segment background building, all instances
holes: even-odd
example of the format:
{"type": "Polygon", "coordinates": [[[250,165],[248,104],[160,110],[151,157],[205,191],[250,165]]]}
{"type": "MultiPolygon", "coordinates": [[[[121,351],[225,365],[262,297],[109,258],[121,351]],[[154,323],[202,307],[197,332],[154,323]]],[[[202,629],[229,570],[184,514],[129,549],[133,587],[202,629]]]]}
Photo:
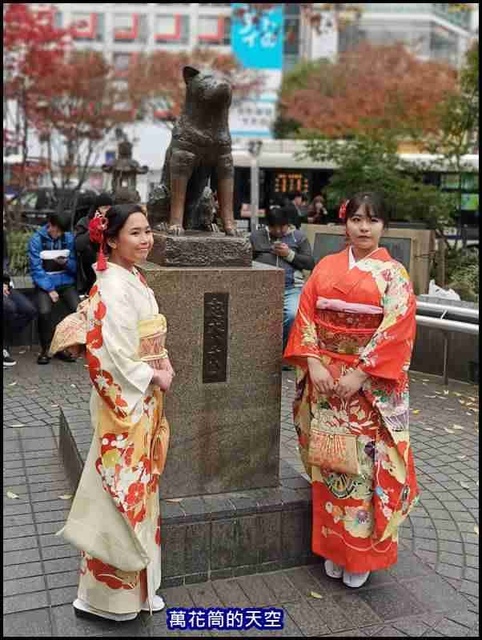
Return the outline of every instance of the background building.
{"type": "Polygon", "coordinates": [[[339,51],[347,50],[364,40],[376,44],[388,44],[402,40],[420,59],[443,61],[455,66],[460,65],[473,33],[472,16],[478,8],[478,4],[474,3],[472,9],[467,11],[451,9],[452,3],[363,3],[360,17],[339,34],[339,51]]]}
{"type": "MultiPolygon", "coordinates": [[[[339,52],[348,50],[364,40],[379,44],[403,41],[420,58],[440,60],[458,66],[474,33],[478,31],[478,3],[472,3],[472,11],[450,11],[451,3],[360,3],[362,14],[342,30],[337,30],[335,14],[324,11],[322,15],[324,26],[320,34],[309,24],[297,3],[277,4],[281,27],[278,44],[282,51],[276,62],[265,66],[262,55],[257,56],[254,66],[267,76],[264,93],[232,109],[230,124],[235,146],[244,146],[249,138],[271,139],[271,126],[275,118],[277,94],[282,74],[294,66],[300,59],[335,58],[339,52]],[[331,28],[325,27],[331,19],[331,28]]],[[[233,16],[235,3],[54,3],[50,5],[31,3],[37,7],[54,6],[56,26],[67,27],[75,22],[74,43],[77,48],[92,49],[103,53],[107,60],[112,63],[121,82],[131,59],[141,53],[149,53],[161,48],[173,51],[192,50],[198,47],[209,47],[221,53],[233,53],[244,62],[242,52],[236,44],[236,25],[233,16]]],[[[148,174],[141,188],[145,192],[157,179],[170,138],[170,130],[162,124],[139,123],[125,128],[125,132],[134,143],[134,156],[139,162],[150,166],[154,174],[148,174]]],[[[107,145],[106,153],[111,154],[117,148],[114,137],[107,145]]],[[[321,11],[323,3],[315,3],[314,7],[321,11]]],[[[32,149],[32,156],[40,155],[37,149],[32,149]]]]}

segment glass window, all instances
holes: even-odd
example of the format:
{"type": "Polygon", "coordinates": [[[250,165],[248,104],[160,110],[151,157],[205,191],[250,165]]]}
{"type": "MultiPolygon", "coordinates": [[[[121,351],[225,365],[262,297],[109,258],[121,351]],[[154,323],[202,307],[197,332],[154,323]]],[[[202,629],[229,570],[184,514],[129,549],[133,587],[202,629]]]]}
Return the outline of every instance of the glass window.
{"type": "Polygon", "coordinates": [[[451,32],[447,29],[439,25],[433,25],[431,32],[430,43],[430,57],[435,60],[444,61],[457,66],[458,58],[458,46],[457,35],[451,32]]]}
{"type": "Polygon", "coordinates": [[[199,40],[201,44],[228,45],[230,44],[231,32],[231,21],[229,17],[211,16],[201,16],[199,19],[199,40]]]}
{"type": "Polygon", "coordinates": [[[299,16],[291,17],[286,16],[284,22],[284,55],[298,55],[300,50],[300,23],[299,16]]]}
{"type": "Polygon", "coordinates": [[[164,14],[162,15],[157,15],[155,22],[155,40],[159,43],[174,44],[185,45],[189,43],[189,16],[181,15],[174,15],[164,14]]]}
{"type": "Polygon", "coordinates": [[[74,23],[75,27],[74,37],[76,41],[94,41],[103,42],[105,30],[104,23],[104,14],[96,13],[76,12],[72,14],[72,23],[74,23]]]}

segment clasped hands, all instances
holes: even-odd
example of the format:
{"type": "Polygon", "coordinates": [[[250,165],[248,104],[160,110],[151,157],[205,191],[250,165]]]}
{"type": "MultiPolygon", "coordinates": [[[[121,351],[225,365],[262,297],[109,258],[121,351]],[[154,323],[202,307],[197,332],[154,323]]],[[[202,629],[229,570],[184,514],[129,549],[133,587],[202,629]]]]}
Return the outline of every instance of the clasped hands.
{"type": "Polygon", "coordinates": [[[324,367],[318,359],[313,357],[308,359],[308,364],[311,381],[319,393],[326,395],[330,395],[334,394],[343,399],[348,399],[360,389],[363,383],[369,376],[359,369],[355,369],[345,374],[337,381],[335,381],[326,367],[324,367]]]}
{"type": "Polygon", "coordinates": [[[175,373],[173,368],[168,357],[161,360],[158,366],[161,368],[153,369],[153,374],[151,379],[151,383],[155,385],[160,387],[161,390],[166,392],[169,391],[175,373]]]}

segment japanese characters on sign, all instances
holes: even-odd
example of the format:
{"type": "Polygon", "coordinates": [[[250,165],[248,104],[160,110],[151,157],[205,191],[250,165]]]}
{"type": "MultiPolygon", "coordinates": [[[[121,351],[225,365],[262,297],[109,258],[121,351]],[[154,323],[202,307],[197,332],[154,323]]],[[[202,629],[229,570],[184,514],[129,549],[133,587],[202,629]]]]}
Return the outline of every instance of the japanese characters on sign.
{"type": "Polygon", "coordinates": [[[231,23],[231,38],[233,53],[244,67],[252,69],[281,69],[283,62],[283,9],[281,5],[275,6],[258,13],[247,4],[239,3],[232,3],[233,19],[231,23]]]}

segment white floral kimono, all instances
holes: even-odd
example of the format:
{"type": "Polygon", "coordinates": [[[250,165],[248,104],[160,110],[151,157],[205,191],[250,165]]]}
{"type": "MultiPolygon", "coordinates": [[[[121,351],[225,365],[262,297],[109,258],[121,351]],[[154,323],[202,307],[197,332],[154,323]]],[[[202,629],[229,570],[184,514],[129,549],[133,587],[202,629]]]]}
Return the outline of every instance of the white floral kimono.
{"type": "Polygon", "coordinates": [[[110,262],[106,271],[97,272],[97,281],[90,293],[87,314],[86,357],[93,386],[90,407],[94,437],[66,525],[57,535],[62,535],[82,552],[78,597],[91,606],[110,613],[119,614],[138,612],[147,598],[150,604],[161,581],[160,524],[159,505],[159,478],[164,466],[169,438],[169,427],[163,415],[163,393],[151,384],[152,370],[148,363],[164,352],[166,325],[164,316],[160,315],[154,294],[138,271],[131,272],[110,262]]]}

